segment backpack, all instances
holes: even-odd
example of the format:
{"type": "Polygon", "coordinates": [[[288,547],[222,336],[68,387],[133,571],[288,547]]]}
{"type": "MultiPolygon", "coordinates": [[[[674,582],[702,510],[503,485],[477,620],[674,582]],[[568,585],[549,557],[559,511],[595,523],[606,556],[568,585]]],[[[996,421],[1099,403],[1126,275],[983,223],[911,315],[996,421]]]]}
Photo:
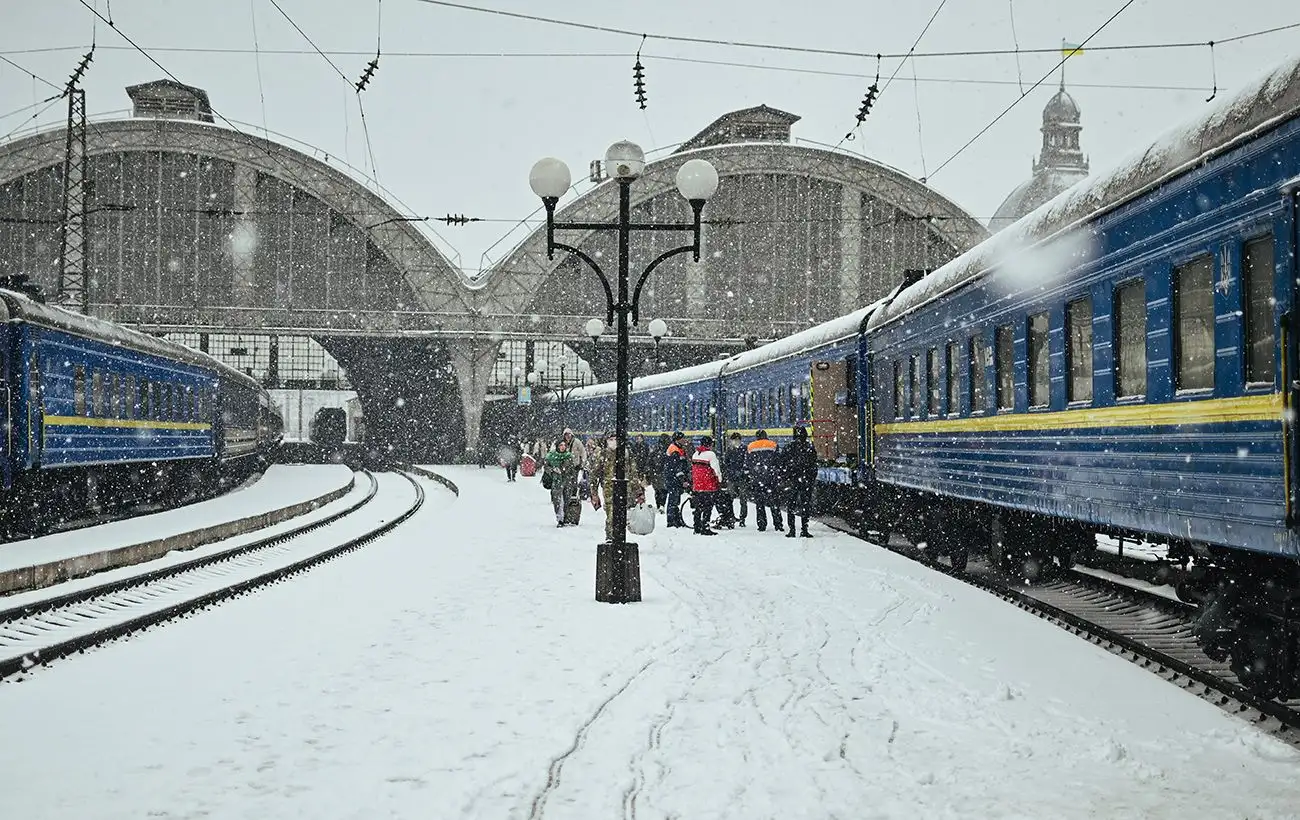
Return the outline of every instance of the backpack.
{"type": "Polygon", "coordinates": [[[554,482],[554,476],[553,472],[549,470],[545,470],[542,475],[541,480],[541,484],[544,489],[548,490],[552,489],[554,482]]]}

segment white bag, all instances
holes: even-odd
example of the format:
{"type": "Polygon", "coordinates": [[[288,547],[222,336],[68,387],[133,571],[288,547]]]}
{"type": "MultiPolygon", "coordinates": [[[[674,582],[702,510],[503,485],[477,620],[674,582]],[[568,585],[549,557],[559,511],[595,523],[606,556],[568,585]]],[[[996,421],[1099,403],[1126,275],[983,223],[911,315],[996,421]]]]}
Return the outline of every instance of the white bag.
{"type": "Polygon", "coordinates": [[[644,502],[629,509],[627,515],[627,530],[636,535],[649,535],[654,531],[655,525],[656,511],[655,507],[644,502]]]}

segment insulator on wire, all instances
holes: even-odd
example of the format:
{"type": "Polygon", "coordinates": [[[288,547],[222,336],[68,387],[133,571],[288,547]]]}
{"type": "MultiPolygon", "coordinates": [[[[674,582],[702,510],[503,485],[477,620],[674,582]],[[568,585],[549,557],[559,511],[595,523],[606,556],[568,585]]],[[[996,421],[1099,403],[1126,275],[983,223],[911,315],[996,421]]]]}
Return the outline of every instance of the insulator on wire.
{"type": "Polygon", "coordinates": [[[856,124],[861,125],[869,114],[874,103],[879,93],[878,85],[874,82],[868,89],[865,95],[856,118],[856,124]]]}
{"type": "Polygon", "coordinates": [[[644,71],[644,67],[641,62],[638,55],[634,67],[634,78],[635,98],[639,106],[644,111],[647,107],[647,97],[645,92],[644,71]]]}
{"type": "Polygon", "coordinates": [[[356,91],[359,93],[365,90],[369,82],[378,68],[379,60],[378,56],[368,63],[364,72],[361,78],[355,85],[356,91]]]}

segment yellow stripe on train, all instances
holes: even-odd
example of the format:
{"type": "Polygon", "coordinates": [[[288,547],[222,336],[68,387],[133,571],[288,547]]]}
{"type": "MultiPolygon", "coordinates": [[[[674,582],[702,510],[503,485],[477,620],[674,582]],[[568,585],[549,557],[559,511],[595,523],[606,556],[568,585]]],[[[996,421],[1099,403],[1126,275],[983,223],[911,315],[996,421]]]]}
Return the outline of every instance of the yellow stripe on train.
{"type": "Polygon", "coordinates": [[[158,420],[102,418],[83,416],[44,415],[43,419],[45,426],[82,426],[104,428],[115,427],[137,429],[176,430],[210,430],[211,424],[204,422],[162,421],[158,420]]]}
{"type": "Polygon", "coordinates": [[[945,418],[923,421],[889,422],[873,425],[877,435],[936,433],[999,432],[1042,430],[1072,430],[1119,427],[1158,427],[1268,421],[1281,422],[1284,408],[1281,393],[1230,398],[1183,401],[1155,404],[1135,404],[1101,408],[1085,408],[1061,411],[1008,413],[992,416],[961,418],[945,418]]]}

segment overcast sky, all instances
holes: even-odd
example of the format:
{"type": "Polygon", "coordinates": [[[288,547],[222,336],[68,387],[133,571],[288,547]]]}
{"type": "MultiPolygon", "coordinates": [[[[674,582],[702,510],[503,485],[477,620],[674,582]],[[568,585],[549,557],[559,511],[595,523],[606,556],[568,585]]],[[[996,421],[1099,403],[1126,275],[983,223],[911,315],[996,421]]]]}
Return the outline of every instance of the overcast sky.
{"type": "MultiPolygon", "coordinates": [[[[636,4],[601,0],[465,0],[469,4],[649,33],[643,50],[649,106],[643,113],[633,100],[632,63],[641,38],[557,26],[407,0],[276,0],[348,78],[346,84],[268,0],[88,0],[181,81],[207,89],[214,108],[248,132],[277,131],[371,172],[354,88],[382,33],[380,67],[362,97],[378,181],[417,216],[462,213],[490,221],[464,227],[436,227],[470,273],[503,256],[521,235],[506,232],[537,205],[526,181],[534,159],[556,154],[579,174],[615,140],[629,138],[649,149],[680,143],[724,112],[762,103],[802,116],[793,133],[801,141],[836,144],[850,130],[876,59],[658,41],[652,35],[676,35],[870,53],[906,53],[939,1],[859,0],[654,0],[636,4]],[[308,53],[254,55],[259,50],[292,49],[308,53]],[[178,51],[192,48],[237,50],[231,54],[178,51]]],[[[843,146],[921,177],[984,222],[1011,189],[1028,177],[1039,143],[1040,111],[1058,86],[1055,74],[948,165],[935,170],[1020,95],[1018,74],[1027,89],[1060,59],[1054,54],[913,58],[881,96],[857,138],[843,146]]],[[[1211,51],[1199,48],[1088,52],[1068,60],[1066,82],[1083,111],[1082,146],[1096,169],[1203,109],[1212,81],[1211,51]]],[[[1022,48],[1058,48],[1063,39],[1080,43],[1125,4],[1122,0],[947,0],[916,51],[1011,49],[1015,38],[1022,48]]],[[[1300,21],[1300,7],[1288,0],[1137,0],[1091,41],[1090,46],[1210,41],[1300,21]]],[[[0,55],[59,85],[91,42],[94,16],[77,0],[0,0],[0,55]]],[[[125,86],[158,78],[164,73],[102,23],[98,26],[96,55],[83,83],[91,115],[127,109],[125,86]]],[[[1213,51],[1221,96],[1300,50],[1300,28],[1217,46],[1213,51]]],[[[57,103],[35,121],[26,107],[56,92],[0,61],[0,133],[61,122],[65,112],[57,103]]],[[[900,63],[886,58],[882,84],[900,63]]]]}

